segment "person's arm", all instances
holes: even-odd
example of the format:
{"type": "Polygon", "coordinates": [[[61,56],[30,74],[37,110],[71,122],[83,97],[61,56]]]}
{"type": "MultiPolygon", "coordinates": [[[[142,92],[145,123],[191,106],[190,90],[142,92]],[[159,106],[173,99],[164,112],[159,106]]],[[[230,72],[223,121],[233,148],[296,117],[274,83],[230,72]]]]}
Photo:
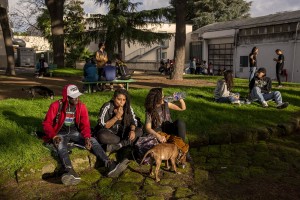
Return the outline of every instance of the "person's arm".
{"type": "Polygon", "coordinates": [[[123,107],[119,107],[119,108],[115,110],[115,116],[110,119],[106,122],[104,127],[108,129],[112,127],[118,120],[122,120],[123,115],[124,111],[123,112],[123,107]]]}
{"type": "Polygon", "coordinates": [[[218,82],[218,85],[220,97],[226,97],[230,96],[230,91],[228,91],[227,86],[225,82],[225,81],[222,80],[218,82]]]}
{"type": "Polygon", "coordinates": [[[44,132],[45,132],[46,137],[43,139],[47,140],[52,139],[56,134],[56,133],[54,129],[53,122],[54,124],[54,118],[55,118],[59,108],[59,101],[52,103],[49,108],[46,115],[44,120],[42,124],[44,132]]]}
{"type": "Polygon", "coordinates": [[[179,100],[180,106],[177,105],[170,102],[168,102],[168,105],[169,109],[180,111],[182,111],[186,110],[186,105],[184,100],[182,99],[179,100]]]}
{"type": "Polygon", "coordinates": [[[152,127],[151,122],[147,122],[145,125],[145,129],[147,133],[152,135],[157,138],[160,143],[164,143],[166,142],[166,138],[162,136],[152,129],[152,127]]]}

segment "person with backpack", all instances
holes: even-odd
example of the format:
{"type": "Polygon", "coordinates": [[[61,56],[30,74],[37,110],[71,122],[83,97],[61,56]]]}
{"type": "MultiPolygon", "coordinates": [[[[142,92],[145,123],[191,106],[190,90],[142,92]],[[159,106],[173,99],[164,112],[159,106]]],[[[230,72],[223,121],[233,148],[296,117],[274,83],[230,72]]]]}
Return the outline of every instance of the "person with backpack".
{"type": "Polygon", "coordinates": [[[68,152],[68,143],[71,142],[80,145],[93,152],[97,158],[104,162],[108,170],[107,177],[118,177],[127,167],[129,161],[126,159],[119,163],[111,160],[107,157],[104,150],[95,138],[91,136],[91,132],[88,111],[85,105],[78,98],[83,94],[79,92],[77,85],[65,85],[62,92],[63,99],[53,102],[50,107],[42,124],[45,134],[43,138],[46,143],[53,143],[57,150],[58,156],[64,169],[64,173],[61,178],[62,183],[65,185],[77,185],[82,180],[74,170],[68,152]]]}
{"type": "MultiPolygon", "coordinates": [[[[88,82],[97,82],[99,80],[99,76],[97,70],[95,62],[93,58],[89,58],[91,59],[86,59],[86,62],[83,69],[84,73],[84,77],[83,81],[88,82]]],[[[92,91],[95,92],[96,90],[95,88],[96,84],[92,84],[91,87],[92,87],[92,91]]],[[[83,91],[84,90],[86,92],[87,85],[84,85],[83,91]]]]}
{"type": "Polygon", "coordinates": [[[95,128],[95,136],[101,144],[107,145],[106,152],[114,152],[126,146],[131,145],[135,142],[137,138],[143,134],[142,128],[138,127],[138,122],[136,116],[130,103],[130,98],[127,90],[118,88],[120,89],[115,90],[113,97],[109,102],[104,103],[99,112],[98,119],[98,123],[95,128]]]}
{"type": "MultiPolygon", "coordinates": [[[[164,96],[162,88],[152,88],[149,92],[146,98],[145,103],[146,114],[145,127],[146,132],[156,137],[160,143],[165,143],[168,139],[159,133],[163,132],[170,135],[174,135],[180,137],[184,142],[186,135],[186,127],[185,123],[181,120],[177,120],[173,122],[171,118],[170,110],[182,111],[186,110],[186,105],[183,96],[179,95],[182,93],[175,93],[174,99],[178,101],[180,105],[175,104],[164,100],[164,96]]],[[[190,161],[192,160],[189,154],[187,156],[187,160],[190,161]]]]}

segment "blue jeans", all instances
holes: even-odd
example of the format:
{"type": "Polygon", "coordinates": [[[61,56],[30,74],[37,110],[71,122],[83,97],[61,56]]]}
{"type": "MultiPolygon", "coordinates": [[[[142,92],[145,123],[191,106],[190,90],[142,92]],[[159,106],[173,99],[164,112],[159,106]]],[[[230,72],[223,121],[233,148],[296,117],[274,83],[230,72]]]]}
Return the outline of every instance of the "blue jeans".
{"type": "Polygon", "coordinates": [[[268,93],[261,93],[261,88],[257,87],[254,87],[251,92],[251,98],[254,99],[258,99],[260,103],[261,102],[271,100],[273,100],[274,99],[277,104],[283,103],[282,102],[282,97],[280,92],[279,91],[275,91],[268,93]]]}
{"type": "MultiPolygon", "coordinates": [[[[72,166],[68,151],[68,146],[66,145],[70,142],[73,142],[80,145],[85,146],[85,140],[82,136],[78,131],[74,131],[70,133],[69,134],[60,132],[57,136],[61,137],[62,140],[61,141],[58,146],[57,151],[60,159],[62,163],[65,168],[72,168],[72,166]]],[[[108,160],[108,158],[100,144],[98,143],[96,139],[92,137],[90,139],[92,146],[92,150],[94,154],[95,154],[97,158],[106,163],[108,160]]]]}
{"type": "Polygon", "coordinates": [[[250,73],[249,78],[249,82],[252,80],[255,75],[255,74],[257,67],[250,67],[250,73]]]}

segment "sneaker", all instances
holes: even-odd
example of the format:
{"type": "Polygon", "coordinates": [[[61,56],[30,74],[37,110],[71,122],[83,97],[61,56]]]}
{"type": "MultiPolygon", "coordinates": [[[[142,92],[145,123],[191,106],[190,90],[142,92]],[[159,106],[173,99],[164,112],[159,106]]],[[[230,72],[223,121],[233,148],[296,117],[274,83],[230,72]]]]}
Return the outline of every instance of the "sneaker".
{"type": "Polygon", "coordinates": [[[71,185],[78,185],[76,184],[80,183],[81,179],[77,173],[75,172],[73,168],[71,168],[67,173],[63,174],[61,180],[63,184],[68,186],[71,185]]]}
{"type": "Polygon", "coordinates": [[[267,102],[265,101],[262,102],[262,107],[265,108],[269,107],[268,106],[267,102]]]}
{"type": "Polygon", "coordinates": [[[127,167],[130,161],[128,159],[124,159],[123,161],[117,164],[115,161],[109,161],[108,164],[108,171],[109,169],[107,176],[113,178],[117,177],[125,170],[126,170],[127,167]]]}
{"type": "Polygon", "coordinates": [[[106,148],[106,151],[110,153],[118,151],[120,149],[121,149],[122,146],[119,142],[118,144],[108,144],[106,148]]]}
{"type": "Polygon", "coordinates": [[[289,103],[287,102],[283,102],[277,105],[277,109],[283,109],[287,107],[288,107],[289,103]]]}

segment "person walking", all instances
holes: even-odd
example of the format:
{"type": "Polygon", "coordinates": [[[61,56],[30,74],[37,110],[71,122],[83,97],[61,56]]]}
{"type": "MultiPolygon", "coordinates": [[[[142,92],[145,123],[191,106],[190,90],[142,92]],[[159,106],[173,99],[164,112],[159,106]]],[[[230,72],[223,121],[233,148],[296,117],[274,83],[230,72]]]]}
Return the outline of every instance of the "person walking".
{"type": "Polygon", "coordinates": [[[276,49],[275,52],[278,56],[278,58],[276,58],[272,59],[276,62],[276,75],[278,83],[278,86],[279,88],[282,87],[281,80],[280,81],[280,76],[284,66],[284,60],[285,62],[284,56],[282,50],[278,49],[276,49]]]}
{"type": "Polygon", "coordinates": [[[254,78],[257,67],[257,59],[258,49],[257,47],[253,47],[251,53],[249,55],[249,60],[250,70],[249,81],[250,83],[253,78],[254,78]]]}

